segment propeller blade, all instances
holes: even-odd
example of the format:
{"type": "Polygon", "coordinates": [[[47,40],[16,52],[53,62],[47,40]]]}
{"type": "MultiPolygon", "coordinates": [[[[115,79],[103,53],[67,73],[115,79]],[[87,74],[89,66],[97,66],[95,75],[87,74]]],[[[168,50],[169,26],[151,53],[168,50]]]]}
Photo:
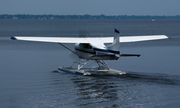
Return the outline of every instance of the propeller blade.
{"type": "Polygon", "coordinates": [[[89,34],[89,32],[85,30],[79,30],[79,37],[87,37],[89,34]]]}

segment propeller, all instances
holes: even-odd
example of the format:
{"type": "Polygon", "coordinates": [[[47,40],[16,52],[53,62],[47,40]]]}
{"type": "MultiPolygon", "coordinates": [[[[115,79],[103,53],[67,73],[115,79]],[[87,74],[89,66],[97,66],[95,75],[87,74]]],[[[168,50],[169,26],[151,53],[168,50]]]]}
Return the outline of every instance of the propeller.
{"type": "Polygon", "coordinates": [[[87,37],[89,34],[89,32],[85,30],[79,30],[79,37],[87,37]]]}
{"type": "MultiPolygon", "coordinates": [[[[89,34],[89,32],[85,30],[80,30],[78,31],[79,33],[79,37],[87,37],[89,34]]],[[[78,56],[75,51],[70,51],[73,53],[70,53],[69,57],[74,60],[77,60],[78,58],[78,56]]]]}

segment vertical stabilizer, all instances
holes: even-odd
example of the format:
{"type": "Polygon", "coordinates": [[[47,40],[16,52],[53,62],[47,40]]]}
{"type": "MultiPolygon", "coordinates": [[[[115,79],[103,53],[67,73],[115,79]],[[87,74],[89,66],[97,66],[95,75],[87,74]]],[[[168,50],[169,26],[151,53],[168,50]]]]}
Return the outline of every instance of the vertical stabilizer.
{"type": "Polygon", "coordinates": [[[108,50],[118,51],[119,53],[119,46],[120,48],[119,44],[119,40],[120,32],[116,29],[114,29],[114,39],[112,44],[108,46],[107,47],[108,50]]]}

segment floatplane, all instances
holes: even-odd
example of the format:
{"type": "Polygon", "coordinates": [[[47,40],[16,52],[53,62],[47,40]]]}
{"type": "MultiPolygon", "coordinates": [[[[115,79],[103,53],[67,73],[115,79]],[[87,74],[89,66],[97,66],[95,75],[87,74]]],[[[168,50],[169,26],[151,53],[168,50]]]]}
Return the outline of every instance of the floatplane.
{"type": "Polygon", "coordinates": [[[116,70],[109,68],[106,62],[103,61],[106,60],[117,60],[121,57],[127,57],[134,56],[138,57],[141,55],[139,54],[120,54],[120,43],[129,42],[134,42],[145,41],[163,39],[167,39],[168,37],[164,35],[158,35],[138,36],[124,36],[120,37],[120,32],[116,29],[114,29],[114,37],[29,37],[15,36],[11,37],[11,39],[16,40],[32,41],[45,42],[49,42],[58,43],[79,57],[78,58],[76,61],[74,61],[72,65],[68,67],[58,67],[58,71],[63,72],[65,72],[75,74],[86,75],[90,75],[94,72],[99,73],[113,74],[120,75],[125,74],[125,72],[116,70]],[[89,60],[94,61],[97,63],[97,66],[93,66],[88,68],[83,68],[87,63],[89,60]],[[75,50],[72,50],[70,49],[62,43],[75,43],[75,50]],[[73,66],[75,63],[77,66],[75,69],[73,66]],[[105,43],[112,43],[109,45],[105,45],[105,43]]]}

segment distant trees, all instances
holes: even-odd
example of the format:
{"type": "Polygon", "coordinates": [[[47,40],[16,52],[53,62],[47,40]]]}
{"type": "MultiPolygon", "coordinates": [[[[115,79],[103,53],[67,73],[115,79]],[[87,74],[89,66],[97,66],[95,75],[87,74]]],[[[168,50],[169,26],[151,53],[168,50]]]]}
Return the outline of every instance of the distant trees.
{"type": "Polygon", "coordinates": [[[10,15],[6,14],[2,14],[1,16],[0,14],[0,19],[180,19],[180,15],[172,16],[158,16],[142,15],[118,15],[110,16],[102,14],[100,15],[91,15],[87,14],[83,15],[51,15],[53,14],[47,15],[34,15],[24,14],[10,15]]]}

